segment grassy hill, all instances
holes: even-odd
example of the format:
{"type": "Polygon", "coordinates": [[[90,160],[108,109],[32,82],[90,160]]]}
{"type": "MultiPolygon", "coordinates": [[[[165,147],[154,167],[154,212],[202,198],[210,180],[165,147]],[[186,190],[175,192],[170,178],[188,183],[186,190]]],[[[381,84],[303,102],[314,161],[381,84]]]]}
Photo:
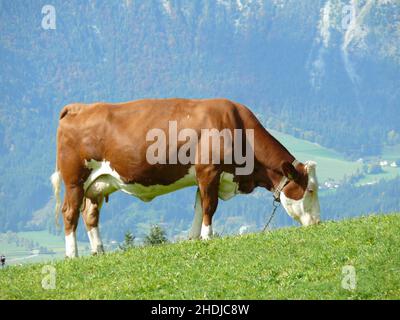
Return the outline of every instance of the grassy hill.
{"type": "Polygon", "coordinates": [[[263,234],[218,238],[208,242],[190,241],[159,246],[134,248],[130,251],[56,262],[51,264],[56,269],[56,289],[44,290],[41,285],[44,264],[37,264],[9,267],[1,270],[0,283],[0,298],[5,299],[197,299],[287,299],[400,299],[400,214],[387,215],[376,215],[337,222],[328,222],[318,226],[306,228],[286,228],[263,234]],[[346,290],[342,288],[342,268],[348,265],[354,266],[356,274],[356,290],[346,290]]]}

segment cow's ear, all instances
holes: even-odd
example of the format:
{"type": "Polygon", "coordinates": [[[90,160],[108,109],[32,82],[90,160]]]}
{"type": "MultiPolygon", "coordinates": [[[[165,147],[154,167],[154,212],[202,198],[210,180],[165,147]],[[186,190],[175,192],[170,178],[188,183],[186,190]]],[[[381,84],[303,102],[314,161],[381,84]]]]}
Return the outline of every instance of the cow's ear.
{"type": "Polygon", "coordinates": [[[294,181],[298,180],[299,177],[299,173],[298,172],[290,162],[284,161],[281,165],[281,169],[284,176],[288,178],[290,180],[294,180],[294,181]]]}

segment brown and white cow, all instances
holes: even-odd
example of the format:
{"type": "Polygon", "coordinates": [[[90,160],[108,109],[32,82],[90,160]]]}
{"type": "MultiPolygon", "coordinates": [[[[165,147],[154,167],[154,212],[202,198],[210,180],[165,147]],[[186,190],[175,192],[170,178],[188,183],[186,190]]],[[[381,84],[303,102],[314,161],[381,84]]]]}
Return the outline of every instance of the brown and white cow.
{"type": "Polygon", "coordinates": [[[98,228],[100,210],[104,200],[113,192],[121,190],[147,202],[156,197],[185,187],[197,185],[194,219],[189,238],[209,239],[212,235],[212,217],[217,208],[218,198],[226,200],[239,193],[250,193],[257,187],[263,187],[273,192],[281,201],[288,214],[305,226],[320,223],[320,212],[315,162],[299,163],[274,137],[268,133],[249,109],[242,105],[225,99],[190,100],[186,99],[147,99],[123,103],[72,104],[65,106],[61,112],[57,136],[57,155],[56,170],[51,179],[57,200],[56,213],[61,208],[60,197],[61,179],[65,186],[65,195],[62,209],[66,240],[66,257],[77,257],[76,231],[80,210],[82,212],[93,254],[104,252],[98,228]],[[236,145],[233,140],[221,141],[216,148],[205,134],[205,130],[228,133],[248,141],[247,132],[251,132],[252,142],[249,149],[243,143],[236,145]],[[236,152],[241,153],[251,150],[251,170],[243,170],[246,164],[225,156],[236,152]],[[154,142],[166,144],[154,152],[154,156],[167,162],[149,160],[149,150],[154,147],[154,142]],[[177,153],[185,155],[194,151],[187,161],[177,161],[177,153]],[[199,160],[205,153],[210,153],[209,163],[199,160]],[[154,131],[166,133],[163,139],[154,136],[154,131]],[[176,141],[170,138],[180,132],[176,141]],[[175,132],[171,132],[171,122],[173,126],[175,132]],[[217,160],[213,151],[217,151],[217,160]],[[190,137],[194,133],[198,137],[190,137]],[[185,149],[182,154],[180,148],[185,149]]]}

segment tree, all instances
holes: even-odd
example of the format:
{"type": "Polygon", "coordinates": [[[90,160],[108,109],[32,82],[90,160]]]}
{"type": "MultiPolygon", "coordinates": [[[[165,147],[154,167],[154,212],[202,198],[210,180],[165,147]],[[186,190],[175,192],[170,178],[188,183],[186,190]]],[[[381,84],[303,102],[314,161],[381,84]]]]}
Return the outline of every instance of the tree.
{"type": "Polygon", "coordinates": [[[123,251],[125,251],[133,247],[134,247],[134,243],[135,237],[130,231],[125,232],[124,241],[120,246],[119,244],[119,248],[123,251]]]}
{"type": "Polygon", "coordinates": [[[166,232],[161,227],[157,225],[154,225],[151,227],[150,234],[145,237],[144,241],[145,245],[156,245],[168,242],[168,240],[166,237],[166,232]]]}

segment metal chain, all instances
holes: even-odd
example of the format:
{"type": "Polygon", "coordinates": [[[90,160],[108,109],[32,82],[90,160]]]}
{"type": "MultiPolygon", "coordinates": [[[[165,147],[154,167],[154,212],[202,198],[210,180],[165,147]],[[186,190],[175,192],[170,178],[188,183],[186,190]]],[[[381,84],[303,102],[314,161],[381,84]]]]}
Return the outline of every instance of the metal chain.
{"type": "Polygon", "coordinates": [[[272,220],[276,212],[276,211],[280,205],[281,204],[279,200],[279,199],[274,198],[273,203],[273,209],[271,215],[269,219],[265,225],[262,232],[266,232],[265,231],[268,227],[272,220]]]}

